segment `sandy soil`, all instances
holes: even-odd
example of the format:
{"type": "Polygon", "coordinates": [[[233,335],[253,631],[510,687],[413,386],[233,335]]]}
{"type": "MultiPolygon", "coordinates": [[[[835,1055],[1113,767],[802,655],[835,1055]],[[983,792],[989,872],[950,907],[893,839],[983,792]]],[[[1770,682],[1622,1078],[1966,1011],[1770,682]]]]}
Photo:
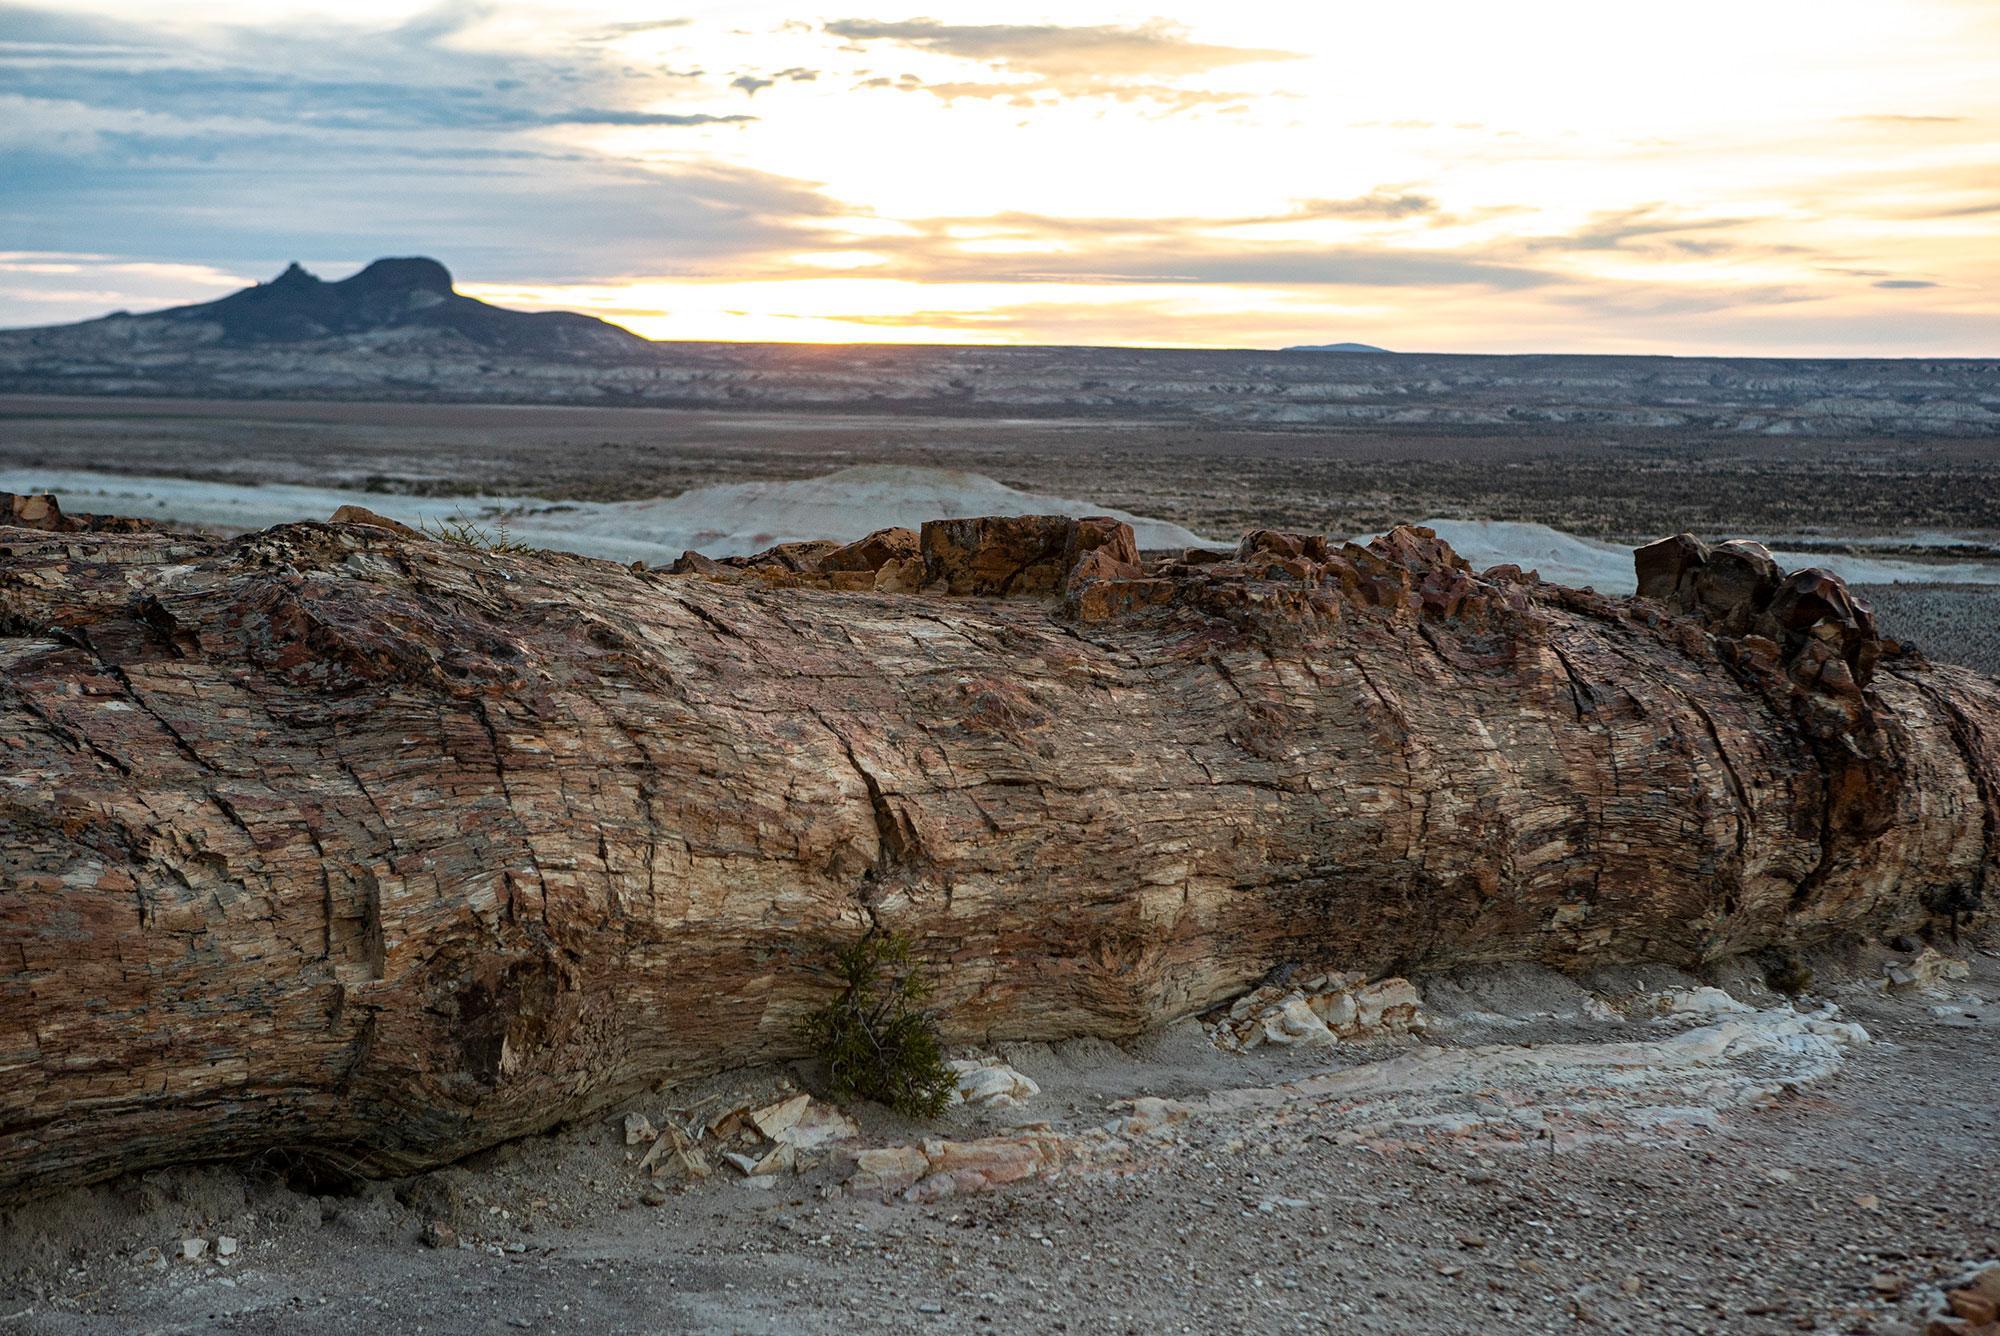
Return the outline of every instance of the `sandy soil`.
{"type": "MultiPolygon", "coordinates": [[[[496,1149],[463,1166],[395,1184],[336,1189],[281,1163],[163,1172],[52,1199],[0,1218],[0,1329],[39,1332],[646,1330],[774,1331],[1487,1331],[1887,1332],[1912,1329],[1936,1283],[2000,1252],[2000,1120],[1991,1073],[2000,1062],[2000,957],[1961,945],[1971,977],[1900,996],[1879,987],[1885,948],[1817,962],[1820,994],[1872,1037],[1857,1046],[1714,1061],[1675,1074],[1654,1062],[1576,1067],[1581,1056],[1694,1037],[1715,1015],[1657,1019],[1652,1000],[1698,982],[1658,969],[1574,981],[1524,968],[1425,980],[1426,1035],[1329,1049],[1222,1054],[1192,1021],[1125,1047],[1100,1043],[1012,1048],[1002,1054],[1042,1084],[1042,1095],[1004,1114],[957,1109],[937,1129],[915,1129],[872,1107],[860,1107],[864,1143],[974,1136],[1037,1120],[1063,1133],[1100,1124],[1136,1095],[1165,1096],[1198,1110],[1116,1172],[1065,1177],[925,1204],[863,1200],[841,1188],[840,1159],[758,1191],[725,1170],[694,1186],[639,1176],[614,1118],[496,1149]],[[186,1237],[209,1243],[203,1262],[167,1261],[186,1237]],[[418,1241],[432,1220],[459,1236],[442,1249],[418,1241]],[[1471,1072],[1421,1092],[1413,1071],[1471,1072]],[[227,1264],[214,1258],[220,1235],[240,1241],[227,1264]]],[[[657,1095],[648,1115],[771,1097],[814,1078],[803,1068],[747,1073],[657,1095]]],[[[1720,979],[1759,1016],[1792,1014],[1746,970],[1720,979]]]]}

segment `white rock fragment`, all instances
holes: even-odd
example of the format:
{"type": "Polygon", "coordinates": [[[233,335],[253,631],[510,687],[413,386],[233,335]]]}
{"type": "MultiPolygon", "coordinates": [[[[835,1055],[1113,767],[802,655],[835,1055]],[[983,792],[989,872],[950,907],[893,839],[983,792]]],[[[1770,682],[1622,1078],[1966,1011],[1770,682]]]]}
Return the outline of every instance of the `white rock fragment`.
{"type": "Polygon", "coordinates": [[[806,1113],[812,1102],[809,1094],[800,1093],[777,1103],[755,1110],[749,1115],[752,1125],[768,1139],[779,1140],[782,1134],[795,1126],[806,1113]]]}
{"type": "Polygon", "coordinates": [[[802,1093],[775,1104],[751,1112],[748,1116],[750,1123],[769,1140],[801,1150],[809,1150],[859,1135],[859,1127],[852,1118],[833,1106],[812,1100],[810,1096],[802,1093]]]}
{"type": "Polygon", "coordinates": [[[1039,1084],[998,1058],[952,1059],[948,1065],[958,1078],[953,1101],[975,1106],[999,1108],[1012,1107],[1041,1094],[1039,1084]]]}
{"type": "Polygon", "coordinates": [[[1946,957],[1931,947],[1925,947],[1917,956],[1906,962],[1889,962],[1883,966],[1888,986],[1893,992],[1935,988],[1947,981],[1969,978],[1970,969],[1967,962],[1946,957]]]}
{"type": "Polygon", "coordinates": [[[1685,990],[1675,989],[1661,994],[1652,1000],[1654,1008],[1660,1015],[1669,1017],[1709,1019],[1729,1015],[1749,1014],[1757,1010],[1717,988],[1704,986],[1685,990]]]}
{"type": "Polygon", "coordinates": [[[798,1168],[798,1149],[789,1142],[782,1142],[756,1155],[724,1151],[724,1158],[748,1178],[792,1172],[798,1168]]]}
{"type": "Polygon", "coordinates": [[[179,1257],[182,1261],[191,1263],[203,1260],[207,1253],[209,1245],[206,1239],[197,1237],[184,1239],[180,1243],[179,1257]]]}
{"type": "Polygon", "coordinates": [[[1406,979],[1390,978],[1371,983],[1360,973],[1336,973],[1310,978],[1291,986],[1266,985],[1238,999],[1212,1035],[1218,1046],[1233,1051],[1245,1051],[1267,1044],[1294,1046],[1333,1045],[1341,1040],[1407,1033],[1423,1027],[1420,992],[1406,979]]]}
{"type": "Polygon", "coordinates": [[[636,1112],[632,1112],[625,1115],[623,1126],[626,1146],[633,1146],[654,1142],[660,1135],[646,1115],[636,1112]]]}
{"type": "Polygon", "coordinates": [[[239,1241],[231,1236],[224,1235],[218,1237],[216,1241],[216,1253],[219,1258],[230,1258],[235,1256],[239,1249],[239,1241]]]}
{"type": "Polygon", "coordinates": [[[672,1167],[679,1167],[688,1178],[707,1178],[709,1167],[701,1151],[676,1128],[670,1126],[665,1132],[659,1133],[637,1167],[639,1172],[649,1172],[653,1178],[663,1177],[672,1167]]]}

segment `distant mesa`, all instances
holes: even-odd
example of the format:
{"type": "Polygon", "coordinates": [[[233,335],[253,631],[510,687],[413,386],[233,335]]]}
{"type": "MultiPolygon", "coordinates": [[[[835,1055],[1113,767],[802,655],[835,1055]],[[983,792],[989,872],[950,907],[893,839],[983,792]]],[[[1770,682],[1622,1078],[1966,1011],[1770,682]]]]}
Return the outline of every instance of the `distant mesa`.
{"type": "Polygon", "coordinates": [[[119,314],[66,328],[78,334],[116,322],[119,341],[209,342],[229,347],[255,347],[345,339],[371,343],[445,343],[524,355],[628,352],[650,342],[607,322],[575,312],[517,312],[456,293],[449,269],[428,257],[379,258],[348,278],[327,282],[294,262],[275,278],[214,301],[134,316],[119,314]]]}
{"type": "Polygon", "coordinates": [[[1287,347],[1283,351],[1292,352],[1389,354],[1391,350],[1363,343],[1349,342],[1314,345],[1298,345],[1287,347]]]}

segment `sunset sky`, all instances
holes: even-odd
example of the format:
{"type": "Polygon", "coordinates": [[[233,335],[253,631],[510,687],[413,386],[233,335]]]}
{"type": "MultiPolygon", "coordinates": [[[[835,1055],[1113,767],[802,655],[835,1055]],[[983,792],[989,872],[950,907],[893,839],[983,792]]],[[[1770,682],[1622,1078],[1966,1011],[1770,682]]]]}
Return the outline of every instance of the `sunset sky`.
{"type": "Polygon", "coordinates": [[[338,278],[378,255],[431,254],[453,268],[464,292],[514,306],[584,309],[658,338],[1267,346],[1352,339],[1405,350],[2000,356],[2000,0],[1692,0],[1642,7],[1595,0],[1324,0],[1047,6],[918,0],[892,9],[776,4],[210,0],[200,5],[68,0],[59,9],[0,5],[0,325],[33,325],[212,298],[298,262],[338,278]]]}

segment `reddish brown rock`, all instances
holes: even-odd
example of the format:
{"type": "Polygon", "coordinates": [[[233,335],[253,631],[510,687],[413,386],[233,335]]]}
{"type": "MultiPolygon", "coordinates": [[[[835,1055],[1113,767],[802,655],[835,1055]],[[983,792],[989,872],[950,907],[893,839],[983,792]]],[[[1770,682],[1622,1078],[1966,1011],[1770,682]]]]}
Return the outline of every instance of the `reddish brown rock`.
{"type": "Polygon", "coordinates": [[[130,533],[155,531],[160,527],[149,521],[126,517],[85,514],[71,515],[64,513],[57,498],[48,494],[18,494],[0,491],[0,526],[59,533],[130,533]]]}
{"type": "MultiPolygon", "coordinates": [[[[1718,637],[1658,604],[1481,578],[1417,531],[1306,560],[1309,578],[1263,579],[1244,561],[1064,586],[1074,529],[1007,519],[924,537],[926,575],[1034,598],[891,596],[650,573],[559,554],[505,555],[346,526],[296,525],[237,540],[6,529],[0,555],[0,1195],[188,1159],[316,1149],[385,1173],[415,1169],[600,1109],[654,1083],[801,1053],[795,1022],[832,991],[831,950],[877,924],[909,935],[930,967],[948,1034],[991,1041],[1127,1035],[1241,994],[1281,963],[1378,975],[1519,959],[1565,968],[1642,961],[1685,966],[1860,933],[1942,931],[1983,912],[2000,830],[2000,685],[1972,673],[1887,655],[1867,688],[1837,682],[1841,625],[1822,616],[1794,646],[1758,636],[1718,637]]],[[[1114,531],[1086,553],[1122,562],[1114,531]]]]}
{"type": "Polygon", "coordinates": [[[693,550],[687,550],[667,568],[667,573],[677,575],[697,575],[705,578],[717,580],[739,579],[743,578],[736,570],[693,550]]]}
{"type": "Polygon", "coordinates": [[[893,527],[878,530],[861,539],[834,549],[819,560],[819,569],[828,572],[876,572],[892,561],[903,560],[919,556],[919,536],[914,530],[893,527]]]}
{"type": "Polygon", "coordinates": [[[1682,590],[1691,590],[1693,573],[1706,563],[1709,549],[1707,545],[1691,534],[1681,533],[1641,547],[1634,552],[1638,596],[1678,605],[1686,602],[1682,590]]]}
{"type": "Polygon", "coordinates": [[[1020,516],[928,521],[922,527],[919,541],[925,569],[925,588],[944,594],[996,597],[1054,595],[1066,588],[1070,572],[1088,555],[1097,554],[1100,559],[1092,563],[1093,579],[1117,573],[1138,574],[1137,551],[1130,525],[1101,516],[1075,520],[1060,516],[1020,516]]]}
{"type": "Polygon", "coordinates": [[[59,501],[53,496],[46,494],[26,494],[0,493],[0,508],[0,521],[12,526],[51,532],[66,532],[59,501]]]}
{"type": "Polygon", "coordinates": [[[722,564],[756,571],[779,571],[787,573],[809,575],[821,573],[823,560],[843,546],[830,540],[812,540],[782,543],[749,556],[725,558],[722,564]]]}
{"type": "Polygon", "coordinates": [[[379,529],[405,537],[423,537],[419,530],[361,506],[346,503],[335,510],[328,522],[335,524],[353,524],[379,529]]]}
{"type": "Polygon", "coordinates": [[[874,573],[873,588],[875,592],[887,594],[913,594],[921,589],[924,579],[924,564],[921,556],[910,556],[888,560],[874,573]]]}
{"type": "Polygon", "coordinates": [[[1432,530],[1423,526],[1399,525],[1369,543],[1368,548],[1386,559],[1411,571],[1427,573],[1440,572],[1470,574],[1470,566],[1432,530]]]}
{"type": "Polygon", "coordinates": [[[1094,553],[1119,566],[1138,569],[1139,555],[1133,531],[1129,524],[1107,517],[1083,517],[1075,522],[1066,540],[1065,558],[1071,568],[1087,554],[1094,553]]]}
{"type": "Polygon", "coordinates": [[[939,520],[926,522],[920,531],[920,546],[925,565],[926,588],[935,586],[939,592],[957,595],[1004,596],[1011,594],[1054,594],[1068,568],[1064,558],[1073,521],[1061,516],[1021,516],[939,520]]]}
{"type": "Polygon", "coordinates": [[[1306,535],[1270,530],[1254,530],[1244,536],[1237,549],[1237,561],[1251,563],[1268,556],[1282,561],[1289,559],[1317,563],[1326,562],[1329,552],[1327,541],[1323,535],[1306,535]]]}
{"type": "Polygon", "coordinates": [[[1143,575],[1143,568],[1135,561],[1122,561],[1112,555],[1110,548],[1098,548],[1085,552],[1068,570],[1064,578],[1065,593],[1092,581],[1135,579],[1143,575]]]}

